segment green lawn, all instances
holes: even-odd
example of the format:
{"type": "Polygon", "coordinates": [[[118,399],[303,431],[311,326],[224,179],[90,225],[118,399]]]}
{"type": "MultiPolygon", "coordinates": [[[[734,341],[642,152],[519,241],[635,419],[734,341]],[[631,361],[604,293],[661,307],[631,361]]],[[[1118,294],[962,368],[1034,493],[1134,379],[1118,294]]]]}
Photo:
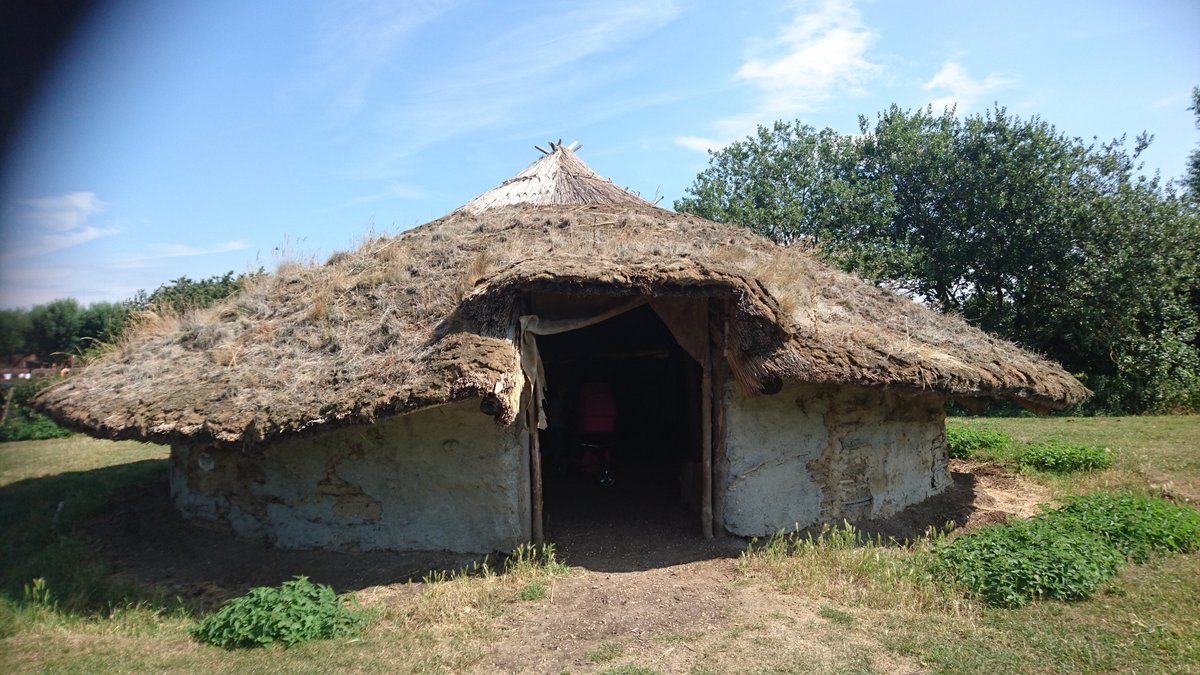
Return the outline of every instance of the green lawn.
{"type": "Polygon", "coordinates": [[[1109,471],[1064,477],[1040,476],[1040,480],[1050,486],[1056,496],[1081,493],[1093,490],[1123,487],[1200,503],[1200,416],[1161,416],[1094,418],[1063,417],[1049,418],[951,418],[950,424],[987,426],[1008,433],[1020,444],[1059,439],[1081,444],[1111,448],[1116,454],[1116,465],[1109,471]]]}

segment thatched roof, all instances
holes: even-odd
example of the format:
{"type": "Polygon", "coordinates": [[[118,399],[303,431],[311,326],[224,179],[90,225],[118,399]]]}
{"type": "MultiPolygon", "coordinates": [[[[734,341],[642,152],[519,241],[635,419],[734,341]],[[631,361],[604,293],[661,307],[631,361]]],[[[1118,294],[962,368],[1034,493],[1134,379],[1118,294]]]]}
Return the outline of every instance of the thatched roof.
{"type": "Polygon", "coordinates": [[[708,296],[730,307],[730,362],[740,384],[749,392],[788,380],[940,391],[954,397],[1010,399],[1036,409],[1058,409],[1081,400],[1090,392],[1059,366],[974,328],[958,317],[946,316],[824,264],[797,247],[781,247],[744,229],[654,207],[595,175],[568,149],[558,146],[520,175],[536,189],[518,190],[514,179],[440,219],[394,236],[369,239],[355,250],[333,255],[326,264],[286,264],[220,304],[180,317],[147,316],[122,344],[38,398],[37,406],[57,419],[93,435],[170,442],[260,443],[276,437],[372,420],[464,399],[486,399],[499,424],[516,419],[522,378],[513,327],[523,294],[532,290],[615,295],[708,296]]]}
{"type": "Polygon", "coordinates": [[[493,208],[518,204],[530,206],[571,206],[584,204],[633,205],[648,205],[641,197],[616,185],[592,171],[574,152],[571,146],[564,147],[560,143],[550,143],[550,152],[541,149],[543,156],[518,174],[459,208],[477,214],[493,208]]]}

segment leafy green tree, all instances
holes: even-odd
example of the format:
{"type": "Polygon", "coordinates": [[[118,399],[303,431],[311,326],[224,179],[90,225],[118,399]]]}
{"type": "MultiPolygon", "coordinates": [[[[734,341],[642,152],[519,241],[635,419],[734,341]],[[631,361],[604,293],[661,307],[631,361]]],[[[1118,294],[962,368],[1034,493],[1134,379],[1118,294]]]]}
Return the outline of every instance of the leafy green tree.
{"type": "Polygon", "coordinates": [[[29,342],[29,334],[31,325],[28,311],[23,309],[2,309],[0,313],[0,360],[32,351],[29,342]]]}
{"type": "Polygon", "coordinates": [[[79,337],[85,349],[96,343],[108,343],[120,336],[129,318],[131,310],[127,303],[96,302],[90,305],[82,314],[79,337]]]}
{"type": "MultiPolygon", "coordinates": [[[[1184,180],[1187,189],[1193,198],[1200,198],[1200,147],[1192,151],[1189,156],[1187,166],[1187,173],[1184,180]]],[[[1189,109],[1195,113],[1196,117],[1196,127],[1200,130],[1200,87],[1194,87],[1192,91],[1192,105],[1189,109]]]]}
{"type": "Polygon", "coordinates": [[[35,306],[29,313],[30,325],[30,345],[37,354],[45,358],[55,353],[73,352],[79,345],[80,330],[83,322],[83,312],[77,300],[68,298],[55,300],[47,304],[35,306]]]}
{"type": "Polygon", "coordinates": [[[874,119],[860,118],[860,135],[848,137],[781,122],[710,156],[710,164],[675,207],[713,219],[744,224],[784,244],[805,241],[834,263],[917,298],[940,310],[959,313],[978,325],[1050,356],[1084,377],[1098,393],[1092,406],[1103,411],[1138,411],[1200,406],[1199,288],[1197,270],[1200,248],[1195,201],[1180,197],[1156,177],[1142,177],[1139,157],[1152,139],[1142,135],[1129,148],[1124,137],[1102,145],[1067,136],[1039,118],[1021,119],[1000,108],[959,119],[951,109],[937,115],[928,108],[910,112],[893,105],[874,119]]]}

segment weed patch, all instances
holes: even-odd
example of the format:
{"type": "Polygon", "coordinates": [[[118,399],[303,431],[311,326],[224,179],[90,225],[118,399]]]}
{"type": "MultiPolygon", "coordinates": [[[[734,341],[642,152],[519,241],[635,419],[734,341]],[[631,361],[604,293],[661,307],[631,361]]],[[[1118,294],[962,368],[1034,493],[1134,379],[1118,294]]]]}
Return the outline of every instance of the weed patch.
{"type": "Polygon", "coordinates": [[[521,600],[526,601],[538,600],[544,598],[546,594],[546,588],[545,584],[538,580],[534,580],[529,583],[519,591],[518,596],[521,600]]]}
{"type": "Polygon", "coordinates": [[[1032,599],[1080,600],[1091,596],[1116,573],[1126,559],[1144,563],[1153,553],[1191,552],[1200,548],[1200,512],[1155,498],[1135,496],[1127,492],[1101,492],[1066,499],[1062,509],[1049,511],[1028,520],[981,528],[936,548],[936,565],[990,605],[1000,607],[1021,607],[1032,599]]]}
{"type": "Polygon", "coordinates": [[[228,649],[263,646],[276,642],[289,646],[302,642],[358,635],[367,620],[362,613],[342,602],[330,586],[312,583],[304,575],[282,584],[279,588],[255,587],[243,596],[229,601],[217,612],[207,617],[192,629],[191,634],[201,641],[228,649]]]}
{"type": "Polygon", "coordinates": [[[1102,538],[1084,530],[1062,526],[1049,519],[1036,518],[987,527],[965,534],[937,549],[937,566],[946,571],[989,605],[1004,607],[1020,607],[1035,599],[1077,600],[1088,597],[1116,573],[1124,558],[1102,538]]]}
{"type": "Polygon", "coordinates": [[[1101,492],[1088,495],[1066,498],[1061,509],[1043,515],[1063,526],[1087,531],[1105,540],[1128,559],[1140,563],[1147,561],[1152,554],[1188,553],[1200,550],[1200,512],[1186,506],[1180,506],[1159,498],[1137,496],[1127,491],[1113,493],[1101,492]]]}
{"type": "Polygon", "coordinates": [[[1103,447],[1082,445],[1058,440],[1051,440],[1041,443],[1030,445],[1021,453],[1019,461],[1021,466],[1047,472],[1060,474],[1105,469],[1113,465],[1113,454],[1111,450],[1103,447]]]}
{"type": "Polygon", "coordinates": [[[73,432],[57,425],[54,421],[34,410],[29,401],[40,391],[56,381],[53,377],[32,380],[19,381],[8,391],[6,405],[8,413],[0,427],[0,442],[7,442],[63,438],[71,436],[73,432]]]}
{"type": "Polygon", "coordinates": [[[659,671],[648,667],[635,664],[625,664],[608,670],[602,671],[602,675],[660,675],[659,671]]]}
{"type": "Polygon", "coordinates": [[[997,452],[1011,446],[1014,442],[1011,436],[1001,431],[987,427],[947,425],[945,431],[947,447],[951,458],[962,459],[968,459],[982,451],[997,452]]]}

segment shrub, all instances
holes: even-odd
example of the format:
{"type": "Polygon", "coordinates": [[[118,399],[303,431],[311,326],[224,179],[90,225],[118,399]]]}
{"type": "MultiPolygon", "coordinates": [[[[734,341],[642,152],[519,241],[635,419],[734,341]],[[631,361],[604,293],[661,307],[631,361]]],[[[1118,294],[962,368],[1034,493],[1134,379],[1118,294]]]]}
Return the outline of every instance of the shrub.
{"type": "Polygon", "coordinates": [[[1022,466],[1053,473],[1067,473],[1108,468],[1113,462],[1112,452],[1105,448],[1074,444],[1058,440],[1052,440],[1030,446],[1021,453],[1020,462],[1022,466]]]}
{"type": "Polygon", "coordinates": [[[289,646],[301,642],[357,635],[366,623],[365,617],[341,602],[330,586],[311,583],[307,577],[300,576],[277,587],[255,587],[247,593],[226,603],[214,614],[207,617],[191,630],[192,635],[202,641],[228,649],[261,646],[277,641],[289,646]]]}
{"type": "Polygon", "coordinates": [[[50,419],[30,409],[22,409],[14,406],[8,417],[0,427],[0,442],[36,440],[41,440],[71,436],[72,432],[59,426],[50,419]]]}
{"type": "Polygon", "coordinates": [[[57,425],[52,420],[37,412],[31,406],[30,401],[37,393],[57,380],[50,378],[19,381],[13,384],[9,393],[9,412],[0,428],[0,442],[32,440],[40,440],[70,436],[72,432],[57,425]]]}
{"type": "Polygon", "coordinates": [[[1200,513],[1191,507],[1177,505],[1159,498],[1136,496],[1128,492],[1099,492],[1094,494],[1066,498],[1061,510],[1049,512],[1039,517],[1053,520],[1062,526],[1088,531],[1102,538],[1128,558],[1136,562],[1144,562],[1154,553],[1193,552],[1200,549],[1200,513]]]}
{"type": "Polygon", "coordinates": [[[1031,599],[1075,600],[1088,597],[1117,571],[1125,559],[1102,538],[1088,531],[1046,518],[1038,517],[1030,520],[981,528],[937,547],[935,565],[951,575],[988,604],[1003,607],[1021,607],[1031,599]]]}
{"type": "Polygon", "coordinates": [[[1013,443],[1013,439],[1006,433],[987,427],[975,427],[953,426],[947,425],[945,433],[950,458],[965,459],[971,457],[980,450],[997,451],[1009,446],[1013,443]]]}

